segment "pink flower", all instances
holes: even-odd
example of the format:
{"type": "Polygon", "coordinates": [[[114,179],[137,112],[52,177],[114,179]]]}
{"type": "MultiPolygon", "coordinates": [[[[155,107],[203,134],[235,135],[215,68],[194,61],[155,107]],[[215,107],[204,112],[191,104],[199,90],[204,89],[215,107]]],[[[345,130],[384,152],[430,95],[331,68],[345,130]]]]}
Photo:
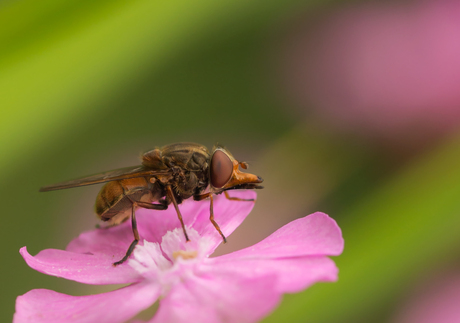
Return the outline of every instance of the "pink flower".
{"type": "Polygon", "coordinates": [[[429,0],[404,2],[373,2],[343,8],[324,17],[321,23],[311,27],[312,17],[305,19],[306,26],[300,26],[294,31],[283,56],[290,94],[300,108],[314,108],[317,115],[335,128],[396,141],[423,142],[427,139],[457,130],[460,122],[460,41],[460,2],[449,0],[429,0]]]}
{"type": "MultiPolygon", "coordinates": [[[[319,281],[336,281],[338,271],[334,263],[327,256],[339,255],[343,249],[343,240],[336,222],[323,213],[316,213],[289,223],[256,245],[220,257],[208,258],[221,242],[221,238],[209,221],[209,201],[195,202],[186,201],[180,206],[191,241],[186,243],[173,207],[165,211],[139,210],[137,214],[139,232],[144,241],[139,244],[128,261],[116,267],[111,264],[123,256],[132,239],[130,223],[104,230],[96,230],[84,233],[70,243],[66,251],[50,249],[43,250],[33,258],[24,247],[20,252],[29,266],[44,273],[88,284],[131,284],[123,288],[102,294],[83,296],[71,296],[44,289],[33,290],[17,298],[14,323],[29,322],[107,322],[114,323],[127,321],[160,299],[159,310],[150,322],[254,322],[266,315],[277,305],[283,293],[298,292],[319,281]]],[[[253,208],[254,202],[229,201],[222,195],[215,199],[214,207],[216,219],[225,235],[229,235],[244,219],[253,208]]],[[[256,198],[254,191],[238,191],[231,194],[243,198],[256,198]]]]}

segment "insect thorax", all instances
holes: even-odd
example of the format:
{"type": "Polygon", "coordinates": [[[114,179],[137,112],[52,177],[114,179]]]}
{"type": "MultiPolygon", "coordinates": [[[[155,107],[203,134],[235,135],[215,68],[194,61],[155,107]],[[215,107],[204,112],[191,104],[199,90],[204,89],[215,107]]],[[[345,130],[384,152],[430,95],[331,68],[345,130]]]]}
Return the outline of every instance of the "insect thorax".
{"type": "Polygon", "coordinates": [[[167,182],[171,185],[178,199],[183,200],[195,195],[199,194],[205,190],[209,182],[209,166],[210,154],[205,146],[193,143],[178,143],[155,149],[145,153],[142,158],[144,167],[145,166],[160,170],[170,170],[170,177],[167,182]]]}

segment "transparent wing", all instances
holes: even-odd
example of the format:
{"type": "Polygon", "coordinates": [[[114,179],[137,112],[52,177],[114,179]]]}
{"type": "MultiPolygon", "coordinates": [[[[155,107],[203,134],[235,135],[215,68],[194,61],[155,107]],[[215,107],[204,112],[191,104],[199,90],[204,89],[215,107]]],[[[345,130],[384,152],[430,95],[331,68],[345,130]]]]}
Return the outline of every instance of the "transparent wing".
{"type": "Polygon", "coordinates": [[[139,166],[134,166],[117,169],[84,177],[69,181],[59,183],[42,187],[39,191],[42,192],[50,191],[90,185],[112,181],[133,178],[148,176],[159,175],[164,175],[169,173],[169,170],[159,170],[141,165],[139,166]]]}

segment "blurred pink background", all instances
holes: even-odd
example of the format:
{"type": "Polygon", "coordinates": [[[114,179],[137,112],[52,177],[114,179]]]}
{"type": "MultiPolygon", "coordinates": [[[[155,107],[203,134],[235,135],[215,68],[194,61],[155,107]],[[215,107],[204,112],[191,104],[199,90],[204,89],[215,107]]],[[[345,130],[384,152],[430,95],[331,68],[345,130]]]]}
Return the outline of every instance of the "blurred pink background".
{"type": "Polygon", "coordinates": [[[370,136],[377,139],[390,140],[397,144],[411,145],[442,136],[454,130],[460,121],[460,1],[442,1],[369,3],[347,8],[337,8],[332,12],[319,17],[311,15],[298,20],[289,36],[282,55],[283,73],[291,100],[301,109],[311,111],[310,117],[314,116],[341,132],[370,136]]]}

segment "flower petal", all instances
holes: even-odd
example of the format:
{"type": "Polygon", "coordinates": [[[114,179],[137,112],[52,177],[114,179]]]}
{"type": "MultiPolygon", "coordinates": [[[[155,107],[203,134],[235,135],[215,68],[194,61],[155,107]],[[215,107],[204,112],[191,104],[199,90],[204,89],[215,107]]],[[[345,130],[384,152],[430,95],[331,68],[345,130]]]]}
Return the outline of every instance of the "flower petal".
{"type": "Polygon", "coordinates": [[[206,265],[199,268],[205,273],[211,273],[215,275],[222,273],[233,272],[247,278],[253,278],[262,275],[271,275],[276,277],[276,290],[281,293],[288,292],[296,292],[302,290],[316,282],[323,281],[337,281],[338,270],[333,261],[327,258],[328,255],[339,255],[343,249],[343,241],[340,230],[335,221],[323,213],[317,212],[306,217],[295,220],[286,225],[259,243],[251,247],[218,257],[207,259],[206,265]]]}
{"type": "Polygon", "coordinates": [[[334,262],[330,259],[324,256],[309,256],[305,257],[288,258],[272,259],[243,259],[221,260],[220,257],[208,259],[210,263],[200,268],[204,273],[208,272],[214,275],[218,275],[231,272],[236,273],[246,278],[252,279],[262,275],[270,275],[276,277],[275,282],[276,282],[275,289],[281,293],[292,293],[301,291],[313,284],[320,281],[324,282],[337,280],[338,270],[334,262]]]}
{"type": "Polygon", "coordinates": [[[104,254],[93,255],[76,253],[67,251],[52,249],[41,250],[35,257],[30,255],[24,246],[20,252],[27,264],[32,268],[38,271],[46,274],[64,278],[87,284],[120,284],[137,282],[143,278],[130,266],[112,266],[114,260],[110,255],[104,254]]]}
{"type": "Polygon", "coordinates": [[[12,323],[92,323],[96,322],[101,323],[111,323],[124,322],[143,310],[147,308],[155,302],[160,293],[159,288],[151,284],[135,284],[110,292],[101,294],[84,296],[72,296],[55,292],[50,290],[40,289],[33,290],[17,298],[16,303],[16,312],[12,323]]]}
{"type": "MultiPolygon", "coordinates": [[[[227,199],[224,195],[215,196],[213,205],[214,217],[224,235],[227,237],[240,225],[249,214],[254,207],[256,198],[257,197],[256,192],[249,190],[236,190],[229,193],[230,197],[237,197],[243,199],[252,199],[255,201],[236,201],[227,199]]],[[[210,202],[207,201],[208,205],[207,210],[199,214],[196,222],[192,225],[202,237],[210,237],[214,242],[216,247],[222,242],[222,238],[209,219],[210,215],[210,202]]]]}
{"type": "MultiPolygon", "coordinates": [[[[101,256],[103,258],[110,259],[110,263],[116,262],[124,257],[130,245],[134,239],[130,221],[126,221],[120,225],[108,228],[94,230],[82,233],[75,239],[70,242],[65,250],[77,253],[101,256]]],[[[164,211],[140,209],[136,210],[137,227],[141,238],[139,244],[142,245],[144,240],[161,243],[163,236],[169,231],[181,226],[174,208],[171,207],[164,211]]],[[[186,209],[183,213],[184,223],[193,222],[200,211],[205,209],[205,205],[199,202],[190,201],[181,205],[181,210],[186,209]]],[[[126,262],[116,267],[124,267],[128,265],[126,262]]]]}
{"type": "Polygon", "coordinates": [[[282,258],[306,256],[319,255],[326,255],[333,256],[341,254],[344,243],[340,229],[335,221],[327,215],[319,211],[308,216],[293,221],[284,226],[276,231],[268,237],[255,245],[220,257],[222,259],[240,259],[245,258],[249,259],[272,258],[282,258]]]}
{"type": "MultiPolygon", "coordinates": [[[[178,218],[178,216],[173,205],[170,205],[167,210],[158,210],[138,209],[136,215],[138,224],[138,228],[141,238],[151,242],[156,242],[161,243],[163,237],[168,231],[172,231],[177,228],[181,228],[181,224],[178,218]]],[[[197,217],[207,212],[209,218],[209,202],[205,201],[199,201],[187,200],[179,205],[179,208],[185,225],[190,226],[197,221],[197,217]]]]}
{"type": "MultiPolygon", "coordinates": [[[[163,237],[168,231],[172,231],[176,228],[181,228],[176,212],[173,207],[169,207],[166,211],[154,211],[142,209],[137,210],[140,235],[147,240],[153,242],[161,242],[163,237]],[[142,227],[145,231],[140,231],[142,227]]],[[[223,233],[228,236],[239,226],[250,212],[254,205],[254,201],[233,201],[228,199],[223,195],[214,196],[213,208],[216,222],[218,223],[223,233]]],[[[222,238],[210,221],[210,200],[196,201],[186,200],[179,206],[185,225],[192,227],[202,236],[211,236],[215,242],[216,246],[222,242],[222,238]]],[[[233,191],[230,193],[232,197],[238,197],[244,199],[256,199],[256,192],[249,190],[241,190],[239,191],[233,191]]]]}
{"type": "Polygon", "coordinates": [[[221,275],[213,277],[193,277],[174,287],[165,298],[160,301],[160,306],[156,316],[149,322],[154,323],[178,323],[185,322],[216,323],[231,322],[246,323],[259,321],[263,317],[271,312],[280,300],[280,294],[274,288],[274,276],[264,276],[251,279],[243,279],[238,275],[221,275]]]}
{"type": "MultiPolygon", "coordinates": [[[[66,250],[78,253],[88,253],[96,255],[105,254],[113,257],[114,261],[120,260],[125,254],[134,238],[130,222],[128,221],[117,226],[104,229],[99,229],[83,233],[68,245],[66,250]]],[[[168,231],[172,231],[176,228],[182,228],[175,209],[171,206],[166,210],[157,210],[137,209],[136,216],[141,241],[145,240],[161,243],[163,237],[168,231]]],[[[199,201],[186,200],[179,206],[185,225],[196,229],[201,236],[210,236],[215,246],[213,250],[222,242],[222,238],[209,220],[210,212],[210,204],[209,200],[199,201]]],[[[230,235],[243,221],[253,208],[255,202],[247,201],[232,201],[221,195],[214,198],[214,209],[215,219],[226,236],[230,235]]],[[[232,196],[247,199],[256,199],[256,193],[249,190],[231,192],[232,196]]]]}
{"type": "Polygon", "coordinates": [[[126,222],[117,226],[105,229],[100,229],[84,232],[75,239],[70,242],[66,249],[68,251],[76,253],[87,254],[104,257],[104,255],[112,258],[112,262],[120,260],[125,254],[134,238],[130,223],[126,222]]]}

